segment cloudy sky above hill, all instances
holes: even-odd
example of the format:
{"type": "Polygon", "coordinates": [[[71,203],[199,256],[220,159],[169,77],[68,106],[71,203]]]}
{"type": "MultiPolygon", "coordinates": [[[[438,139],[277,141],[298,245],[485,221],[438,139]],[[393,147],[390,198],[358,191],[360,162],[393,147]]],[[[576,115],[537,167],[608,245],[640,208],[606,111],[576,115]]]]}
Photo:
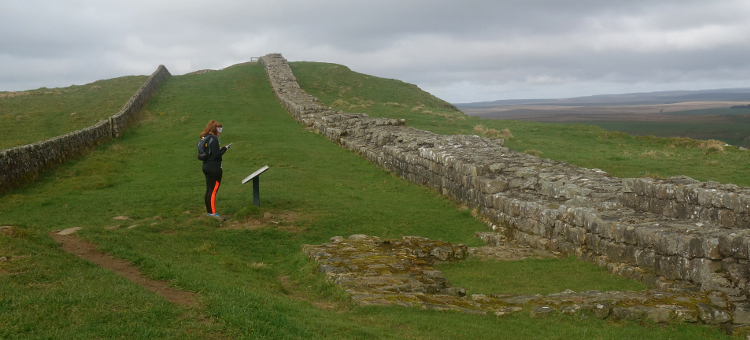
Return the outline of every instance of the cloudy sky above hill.
{"type": "Polygon", "coordinates": [[[580,0],[574,1],[542,0],[484,1],[398,0],[359,1],[355,0],[285,0],[263,1],[233,0],[109,0],[28,0],[0,2],[0,91],[26,90],[41,87],[58,87],[135,74],[148,75],[163,63],[175,76],[200,69],[218,69],[269,53],[281,52],[289,61],[319,61],[343,64],[358,72],[407,81],[453,103],[525,98],[560,98],[577,96],[669,90],[694,90],[750,86],[750,1],[637,0],[623,1],[580,0]]]}

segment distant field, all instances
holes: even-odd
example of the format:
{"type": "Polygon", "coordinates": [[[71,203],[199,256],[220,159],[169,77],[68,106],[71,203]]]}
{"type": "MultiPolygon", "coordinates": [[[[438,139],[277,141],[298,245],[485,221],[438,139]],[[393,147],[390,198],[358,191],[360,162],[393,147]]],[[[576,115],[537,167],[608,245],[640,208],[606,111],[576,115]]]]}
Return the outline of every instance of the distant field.
{"type": "Polygon", "coordinates": [[[598,126],[611,131],[619,131],[638,136],[677,137],[685,137],[697,139],[716,139],[735,146],[750,146],[750,109],[729,109],[735,105],[746,105],[745,102],[686,102],[673,104],[653,105],[593,106],[512,105],[493,108],[474,109],[464,108],[464,113],[486,119],[506,119],[555,123],[575,123],[598,126]]]}
{"type": "Polygon", "coordinates": [[[3,137],[0,141],[0,150],[32,143],[47,139],[84,128],[93,125],[99,120],[110,116],[118,112],[144,83],[148,76],[126,76],[112,79],[98,81],[83,85],[74,85],[63,88],[42,88],[34,90],[13,92],[0,92],[0,133],[3,137]]]}

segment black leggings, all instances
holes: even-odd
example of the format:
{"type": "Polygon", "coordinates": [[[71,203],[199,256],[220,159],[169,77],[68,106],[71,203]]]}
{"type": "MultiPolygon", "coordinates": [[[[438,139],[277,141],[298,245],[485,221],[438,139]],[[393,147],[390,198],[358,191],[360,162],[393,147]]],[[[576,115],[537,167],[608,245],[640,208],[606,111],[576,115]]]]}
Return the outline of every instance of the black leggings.
{"type": "Polygon", "coordinates": [[[208,163],[204,163],[202,169],[206,179],[206,185],[205,202],[207,213],[212,214],[216,214],[215,202],[216,198],[216,194],[218,191],[222,177],[223,172],[220,162],[212,162],[208,163]]]}

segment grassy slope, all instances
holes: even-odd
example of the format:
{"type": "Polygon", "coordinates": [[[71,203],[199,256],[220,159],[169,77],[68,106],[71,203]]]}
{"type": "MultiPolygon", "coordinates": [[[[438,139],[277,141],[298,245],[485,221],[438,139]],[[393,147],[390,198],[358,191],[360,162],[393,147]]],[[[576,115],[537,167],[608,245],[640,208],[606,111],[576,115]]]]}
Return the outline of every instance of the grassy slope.
{"type": "MultiPolygon", "coordinates": [[[[362,233],[387,237],[415,235],[477,245],[473,233],[486,227],[434,192],[394,177],[296,123],[274,99],[261,65],[241,65],[218,72],[170,78],[147,106],[146,121],[126,131],[120,140],[100,146],[86,157],[64,164],[38,181],[0,197],[0,224],[16,226],[17,238],[0,236],[0,255],[10,259],[0,263],[0,338],[325,338],[417,338],[421,339],[526,338],[641,338],[646,339],[722,337],[717,329],[692,325],[642,326],[560,316],[534,320],[522,313],[501,318],[414,310],[398,307],[358,308],[348,305],[348,299],[324,280],[300,251],[301,244],[326,242],[330,236],[362,233]],[[174,287],[198,292],[201,306],[189,311],[174,305],[108,271],[66,254],[46,235],[49,230],[83,226],[79,235],[100,245],[101,249],[133,262],[150,278],[169,280],[174,287]],[[231,216],[230,222],[252,222],[265,212],[295,217],[294,221],[257,229],[217,229],[220,222],[202,217],[203,179],[193,146],[198,133],[210,118],[223,122],[225,129],[222,139],[235,145],[225,157],[223,185],[217,203],[221,213],[231,216]],[[265,163],[272,167],[261,179],[261,209],[251,206],[251,187],[239,185],[241,179],[265,163]],[[129,215],[133,220],[122,223],[111,219],[119,215],[129,215]],[[104,229],[115,224],[138,225],[134,228],[104,229]]],[[[589,281],[555,289],[595,289],[589,281]]],[[[627,289],[633,284],[620,279],[617,289],[627,289]]],[[[554,281],[554,277],[543,277],[539,280],[554,281]]]]}
{"type": "Polygon", "coordinates": [[[385,92],[389,87],[404,97],[419,98],[417,94],[408,96],[407,92],[417,92],[417,87],[397,81],[373,77],[348,71],[345,67],[328,64],[306,63],[289,63],[304,90],[315,96],[322,102],[330,105],[340,100],[348,102],[374,102],[369,106],[361,106],[350,109],[346,107],[334,107],[351,112],[363,112],[371,115],[406,119],[409,126],[444,134],[475,134],[474,127],[480,125],[498,130],[509,129],[515,138],[506,139],[506,146],[518,151],[536,150],[541,152],[541,157],[565,161],[588,168],[598,168],[620,177],[666,177],[678,175],[686,175],[702,181],[711,180],[750,187],[750,152],[741,151],[734,147],[726,148],[725,153],[707,153],[706,149],[680,146],[681,140],[648,137],[635,137],[619,133],[612,133],[596,126],[576,124],[556,124],[503,120],[483,120],[475,117],[463,116],[444,108],[441,104],[418,100],[404,101],[408,107],[397,107],[389,111],[386,104],[396,95],[385,92]],[[337,88],[363,89],[358,93],[337,91],[337,88]],[[421,103],[425,106],[413,112],[413,107],[421,103]],[[379,88],[370,95],[365,90],[371,88],[379,88]],[[421,111],[432,111],[432,114],[425,114],[421,111]]]}
{"type": "Polygon", "coordinates": [[[0,141],[0,150],[32,143],[50,138],[93,125],[99,120],[117,113],[146,80],[148,76],[126,76],[78,86],[74,85],[64,88],[41,88],[36,90],[17,92],[0,92],[0,133],[3,137],[0,141]]]}

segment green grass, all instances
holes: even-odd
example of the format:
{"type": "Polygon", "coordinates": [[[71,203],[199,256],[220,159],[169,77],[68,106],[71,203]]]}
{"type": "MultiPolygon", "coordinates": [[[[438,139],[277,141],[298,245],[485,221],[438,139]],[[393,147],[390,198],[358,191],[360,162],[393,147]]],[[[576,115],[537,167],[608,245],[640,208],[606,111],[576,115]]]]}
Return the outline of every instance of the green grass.
{"type": "MultiPolygon", "coordinates": [[[[477,134],[474,130],[475,126],[482,125],[488,129],[500,130],[509,129],[514,138],[506,138],[505,146],[518,151],[537,150],[540,157],[565,161],[582,167],[602,169],[617,177],[640,177],[647,176],[660,178],[681,175],[686,175],[701,181],[711,180],[723,183],[731,183],[743,186],[750,186],[750,152],[740,150],[735,147],[729,147],[722,153],[709,152],[702,148],[675,145],[674,139],[646,136],[640,137],[611,132],[597,126],[578,124],[559,124],[504,120],[488,120],[468,116],[446,109],[441,110],[439,102],[425,106],[434,114],[426,114],[406,108],[387,110],[384,106],[374,105],[347,110],[351,112],[363,112],[372,116],[406,119],[408,126],[443,134],[477,134]]],[[[346,99],[347,92],[340,95],[331,84],[346,83],[346,88],[361,89],[356,96],[360,101],[385,102],[384,89],[390,88],[397,89],[401,96],[416,98],[424,96],[415,86],[392,80],[357,74],[344,67],[330,64],[302,63],[289,63],[305,92],[319,98],[321,102],[329,105],[342,98],[346,99]],[[370,87],[378,88],[370,95],[366,92],[370,87]]],[[[420,100],[400,99],[411,106],[420,100]]]]}
{"type": "Polygon", "coordinates": [[[582,338],[640,338],[647,339],[724,337],[717,328],[677,324],[661,326],[556,316],[544,319],[531,319],[526,312],[500,318],[392,307],[355,307],[341,290],[329,284],[300,250],[301,244],[319,244],[336,235],[369,234],[385,238],[415,235],[478,246],[474,232],[487,226],[431,190],[395,177],[295,122],[275,100],[262,67],[252,63],[210,73],[169,78],[146,105],[144,120],[125,131],[120,139],[97,146],[92,153],[59,166],[36,182],[0,196],[0,224],[15,226],[17,237],[0,236],[0,264],[0,339],[72,338],[185,339],[195,338],[257,339],[371,339],[582,338]],[[81,226],[80,236],[99,245],[101,250],[132,262],[149,278],[167,280],[172,287],[197,292],[199,306],[185,310],[110,272],[66,253],[46,235],[50,230],[81,226]],[[224,157],[224,176],[217,204],[220,213],[230,218],[225,224],[203,217],[204,178],[195,155],[195,142],[209,118],[223,122],[222,141],[235,145],[224,157]],[[252,187],[239,185],[242,178],[267,163],[271,168],[261,176],[261,208],[252,206],[252,187]],[[266,212],[289,219],[259,228],[219,229],[220,225],[251,224],[266,212]],[[129,222],[111,219],[121,214],[133,218],[129,222]],[[117,229],[104,229],[114,225],[123,225],[117,229]]]}
{"type": "Polygon", "coordinates": [[[562,260],[556,259],[528,259],[516,261],[482,261],[474,258],[461,262],[442,264],[437,267],[448,277],[453,285],[465,288],[469,294],[483,294],[488,295],[493,293],[514,294],[523,294],[527,295],[559,293],[563,290],[568,289],[578,292],[589,290],[609,291],[614,290],[626,290],[639,291],[649,288],[644,284],[615,275],[607,273],[606,269],[601,268],[579,261],[573,256],[562,260]]]}
{"type": "Polygon", "coordinates": [[[63,88],[42,88],[34,90],[17,92],[0,92],[0,133],[4,137],[0,141],[0,150],[44,140],[93,125],[99,120],[116,114],[142,85],[148,77],[144,76],[128,76],[106,80],[102,80],[84,85],[74,85],[63,88]]]}

